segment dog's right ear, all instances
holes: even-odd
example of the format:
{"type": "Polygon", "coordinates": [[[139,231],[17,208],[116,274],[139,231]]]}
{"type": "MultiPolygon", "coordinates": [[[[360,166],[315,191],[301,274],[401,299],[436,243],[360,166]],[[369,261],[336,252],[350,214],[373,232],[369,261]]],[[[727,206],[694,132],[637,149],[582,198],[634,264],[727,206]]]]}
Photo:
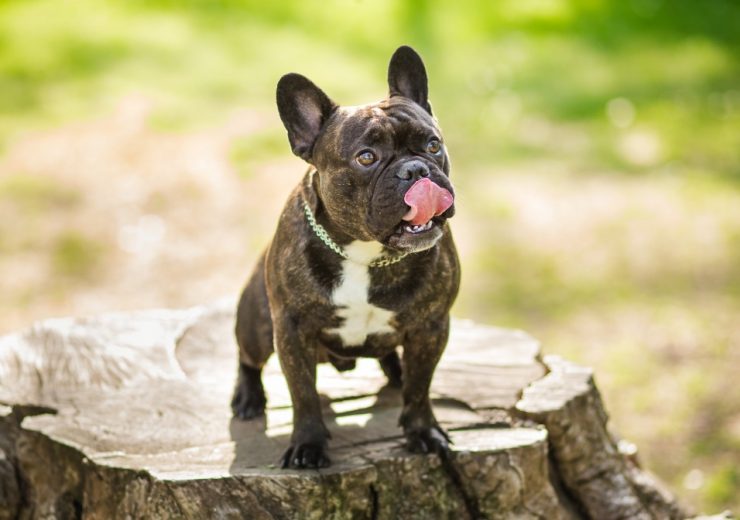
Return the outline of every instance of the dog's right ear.
{"type": "Polygon", "coordinates": [[[294,73],[283,75],[277,86],[277,105],[282,122],[287,130],[290,144],[294,153],[306,161],[310,162],[314,145],[324,125],[337,106],[324,92],[304,76],[294,73]]]}

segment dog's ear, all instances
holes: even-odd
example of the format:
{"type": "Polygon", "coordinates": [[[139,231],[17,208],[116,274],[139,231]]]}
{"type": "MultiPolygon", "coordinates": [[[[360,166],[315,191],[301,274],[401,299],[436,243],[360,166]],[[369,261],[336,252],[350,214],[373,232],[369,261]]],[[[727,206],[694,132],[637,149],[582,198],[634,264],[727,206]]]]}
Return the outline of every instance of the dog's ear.
{"type": "Polygon", "coordinates": [[[390,60],[388,72],[388,81],[390,97],[397,96],[403,96],[415,102],[431,114],[431,107],[428,100],[428,80],[424,64],[420,56],[410,46],[401,46],[395,51],[390,60]]]}
{"type": "Polygon", "coordinates": [[[313,147],[325,123],[337,107],[328,97],[325,93],[309,80],[300,74],[292,73],[283,76],[278,82],[276,95],[279,114],[284,125],[287,130],[290,144],[293,151],[296,155],[309,162],[312,156],[313,147]]]}

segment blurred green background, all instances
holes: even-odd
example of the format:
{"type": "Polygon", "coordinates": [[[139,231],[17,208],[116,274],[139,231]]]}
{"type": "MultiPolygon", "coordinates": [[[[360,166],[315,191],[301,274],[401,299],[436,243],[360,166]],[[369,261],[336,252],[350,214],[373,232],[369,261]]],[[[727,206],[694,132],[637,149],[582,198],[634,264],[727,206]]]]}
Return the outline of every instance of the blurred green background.
{"type": "Polygon", "coordinates": [[[644,463],[698,510],[740,509],[740,241],[740,2],[725,0],[604,0],[398,1],[340,0],[308,1],[5,0],[0,3],[0,285],[0,331],[6,332],[44,317],[146,307],[197,304],[239,291],[257,254],[268,241],[285,197],[304,170],[300,161],[291,156],[274,105],[274,87],[281,74],[294,70],[309,76],[341,104],[357,104],[384,97],[387,60],[398,44],[411,44],[422,54],[429,69],[431,100],[449,143],[459,210],[453,224],[464,264],[463,288],[453,314],[503,326],[523,328],[543,341],[544,350],[593,366],[617,432],[638,444],[644,463]]]}

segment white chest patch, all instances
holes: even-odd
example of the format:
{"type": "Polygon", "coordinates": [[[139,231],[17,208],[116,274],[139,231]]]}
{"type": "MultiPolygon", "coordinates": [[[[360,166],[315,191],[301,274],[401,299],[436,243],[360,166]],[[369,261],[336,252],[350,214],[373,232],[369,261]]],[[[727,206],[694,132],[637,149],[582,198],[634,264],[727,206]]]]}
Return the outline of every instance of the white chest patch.
{"type": "Polygon", "coordinates": [[[355,241],[344,247],[349,257],[342,262],[342,279],[338,287],[333,292],[332,301],[338,307],[337,315],[345,320],[339,328],[327,330],[340,336],[345,346],[358,346],[364,343],[367,335],[375,333],[391,333],[395,330],[389,325],[394,312],[373,305],[368,302],[368,294],[370,282],[370,274],[367,265],[372,259],[380,255],[383,246],[377,242],[369,242],[355,241]]]}

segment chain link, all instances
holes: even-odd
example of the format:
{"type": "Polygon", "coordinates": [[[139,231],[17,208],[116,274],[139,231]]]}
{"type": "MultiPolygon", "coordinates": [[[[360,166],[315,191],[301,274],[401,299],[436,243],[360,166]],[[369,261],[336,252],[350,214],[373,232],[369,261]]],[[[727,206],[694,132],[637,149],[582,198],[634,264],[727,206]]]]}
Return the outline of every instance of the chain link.
{"type": "MultiPolygon", "coordinates": [[[[333,241],[324,227],[317,222],[307,202],[303,199],[304,212],[310,226],[316,235],[324,244],[343,258],[351,260],[346,252],[337,244],[333,241]]],[[[383,256],[373,259],[367,266],[372,268],[379,267],[386,267],[399,262],[409,254],[405,253],[397,256],[383,256]]]]}
{"type": "Polygon", "coordinates": [[[349,258],[346,252],[330,238],[326,230],[316,220],[307,202],[304,199],[303,203],[304,207],[304,211],[310,226],[320,240],[331,249],[344,258],[347,259],[349,258]]]}
{"type": "Polygon", "coordinates": [[[398,256],[385,256],[375,259],[368,264],[369,267],[385,267],[399,262],[405,258],[409,253],[405,253],[398,256]]]}

